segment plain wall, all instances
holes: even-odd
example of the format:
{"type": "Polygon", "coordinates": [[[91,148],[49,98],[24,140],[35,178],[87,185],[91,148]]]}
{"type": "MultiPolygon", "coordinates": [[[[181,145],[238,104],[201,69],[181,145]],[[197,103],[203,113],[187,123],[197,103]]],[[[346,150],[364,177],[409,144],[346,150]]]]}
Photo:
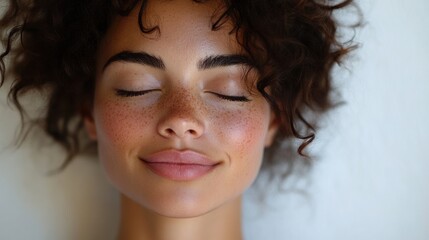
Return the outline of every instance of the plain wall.
{"type": "MultiPolygon", "coordinates": [[[[402,1],[396,0],[361,0],[361,4],[367,25],[358,32],[356,40],[361,43],[361,48],[347,65],[352,71],[338,71],[337,79],[346,104],[338,108],[328,115],[312,149],[319,157],[309,174],[298,179],[297,184],[305,193],[277,193],[271,190],[264,204],[255,200],[255,191],[249,191],[246,196],[244,208],[244,231],[246,240],[268,239],[316,240],[424,240],[429,239],[429,124],[429,9],[429,2],[425,0],[402,1]]],[[[46,171],[58,164],[63,157],[62,151],[41,133],[36,133],[17,150],[12,141],[19,126],[19,115],[6,104],[6,88],[1,88],[0,93],[0,239],[65,240],[113,239],[119,218],[118,195],[106,180],[96,161],[87,157],[79,157],[61,174],[49,177],[45,175],[46,171]]]]}

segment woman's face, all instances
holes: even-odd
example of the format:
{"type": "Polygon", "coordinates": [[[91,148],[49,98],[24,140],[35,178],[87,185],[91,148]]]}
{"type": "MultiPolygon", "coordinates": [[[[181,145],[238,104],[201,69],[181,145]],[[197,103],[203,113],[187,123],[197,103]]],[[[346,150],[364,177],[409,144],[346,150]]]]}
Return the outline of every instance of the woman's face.
{"type": "MultiPolygon", "coordinates": [[[[162,215],[174,217],[191,217],[206,213],[240,196],[256,177],[260,168],[264,147],[270,145],[276,131],[276,126],[268,102],[256,91],[249,93],[244,77],[247,67],[234,34],[229,34],[230,25],[226,24],[218,31],[210,30],[217,3],[198,4],[191,1],[150,1],[143,17],[145,26],[159,25],[160,33],[144,34],[138,28],[138,10],[133,11],[130,16],[116,18],[100,46],[97,61],[97,76],[92,118],[86,118],[86,127],[91,137],[97,140],[100,160],[108,178],[119,191],[142,206],[162,215]]],[[[255,80],[255,74],[250,72],[247,81],[255,80]]]]}

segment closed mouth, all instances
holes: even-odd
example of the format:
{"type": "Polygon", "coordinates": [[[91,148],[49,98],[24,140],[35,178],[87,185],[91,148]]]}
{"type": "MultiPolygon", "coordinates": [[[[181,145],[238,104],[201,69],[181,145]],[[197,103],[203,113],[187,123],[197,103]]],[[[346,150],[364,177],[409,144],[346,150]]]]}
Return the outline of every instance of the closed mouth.
{"type": "Polygon", "coordinates": [[[218,166],[221,162],[216,162],[201,154],[193,151],[188,150],[184,151],[172,150],[166,150],[151,155],[145,158],[141,158],[142,162],[154,173],[159,176],[172,180],[177,181],[189,181],[194,180],[203,176],[209,173],[218,166]]]}

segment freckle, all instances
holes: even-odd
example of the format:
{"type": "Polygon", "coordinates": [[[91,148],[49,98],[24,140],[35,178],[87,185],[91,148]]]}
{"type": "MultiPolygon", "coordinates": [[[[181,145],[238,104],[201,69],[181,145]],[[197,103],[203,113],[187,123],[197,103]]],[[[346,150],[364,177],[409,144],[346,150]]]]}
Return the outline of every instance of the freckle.
{"type": "Polygon", "coordinates": [[[124,123],[124,119],[130,111],[131,106],[114,101],[115,102],[110,102],[106,103],[105,107],[104,122],[108,132],[107,133],[112,141],[121,146],[124,142],[123,139],[127,137],[129,134],[130,129],[122,126],[124,123]]]}

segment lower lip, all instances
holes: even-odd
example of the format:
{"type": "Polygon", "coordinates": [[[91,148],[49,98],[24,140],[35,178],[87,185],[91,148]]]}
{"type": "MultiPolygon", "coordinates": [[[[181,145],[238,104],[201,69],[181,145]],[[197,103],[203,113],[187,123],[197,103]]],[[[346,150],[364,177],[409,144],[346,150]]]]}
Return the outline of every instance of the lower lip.
{"type": "Polygon", "coordinates": [[[210,165],[188,164],[173,163],[155,162],[151,162],[143,161],[148,167],[151,171],[160,176],[167,178],[171,180],[180,181],[187,181],[194,180],[203,176],[207,174],[214,169],[218,165],[210,165]]]}

